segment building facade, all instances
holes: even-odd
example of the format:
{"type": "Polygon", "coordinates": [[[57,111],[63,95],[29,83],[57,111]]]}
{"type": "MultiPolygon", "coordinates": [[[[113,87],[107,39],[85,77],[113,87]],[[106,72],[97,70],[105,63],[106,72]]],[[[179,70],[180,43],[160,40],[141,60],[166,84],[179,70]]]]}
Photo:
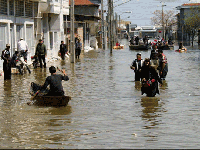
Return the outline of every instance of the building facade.
{"type": "Polygon", "coordinates": [[[177,37],[179,42],[183,42],[185,46],[189,46],[190,44],[190,38],[191,38],[189,34],[187,32],[185,26],[185,21],[184,21],[187,17],[187,15],[192,13],[191,8],[200,7],[200,3],[186,3],[188,4],[184,4],[180,6],[176,7],[176,8],[181,11],[179,12],[181,13],[177,14],[177,23],[178,21],[177,28],[177,37]]]}
{"type": "MultiPolygon", "coordinates": [[[[98,0],[95,1],[95,3],[90,2],[92,1],[86,0],[74,0],[74,13],[75,19],[74,23],[75,31],[74,29],[75,35],[78,35],[82,42],[83,46],[83,50],[84,48],[84,47],[89,46],[96,48],[98,48],[96,36],[97,28],[98,24],[98,20],[100,20],[99,13],[99,7],[98,0]]],[[[68,32],[67,31],[68,37],[69,40],[70,38],[70,16],[68,15],[67,17],[69,21],[68,22],[67,28],[68,32]]]]}
{"type": "MultiPolygon", "coordinates": [[[[17,48],[17,43],[21,37],[27,42],[29,50],[28,55],[28,62],[31,63],[30,57],[34,55],[35,51],[36,44],[38,43],[38,39],[43,39],[45,44],[47,47],[48,58],[53,57],[57,53],[60,41],[65,39],[64,31],[64,27],[63,22],[64,24],[63,16],[64,14],[69,15],[69,0],[1,0],[0,3],[0,48],[0,54],[8,42],[11,46],[11,56],[17,48]]],[[[0,60],[0,68],[2,68],[2,62],[4,61],[0,60]]]]}

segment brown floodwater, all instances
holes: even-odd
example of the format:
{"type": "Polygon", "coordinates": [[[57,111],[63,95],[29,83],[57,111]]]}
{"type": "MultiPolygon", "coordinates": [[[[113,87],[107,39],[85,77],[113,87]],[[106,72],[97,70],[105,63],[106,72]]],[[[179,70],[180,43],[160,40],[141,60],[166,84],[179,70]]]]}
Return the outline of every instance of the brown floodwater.
{"type": "MultiPolygon", "coordinates": [[[[87,52],[82,52],[80,59],[75,64],[71,63],[67,60],[64,62],[60,60],[48,62],[47,67],[53,65],[57,67],[64,68],[70,79],[69,81],[63,81],[63,86],[65,91],[65,95],[71,96],[71,100],[66,107],[40,107],[32,105],[27,105],[31,97],[29,93],[30,83],[35,82],[39,84],[43,84],[45,79],[49,74],[48,69],[31,69],[32,74],[16,75],[12,75],[11,81],[4,81],[2,75],[0,78],[0,148],[60,148],[68,148],[72,149],[91,148],[172,148],[176,149],[181,148],[196,148],[200,146],[200,136],[199,132],[200,116],[200,102],[199,104],[200,94],[199,90],[200,86],[199,80],[200,68],[200,52],[198,48],[194,49],[188,47],[187,53],[179,53],[169,49],[163,52],[168,57],[169,71],[162,87],[160,87],[160,94],[152,98],[141,95],[140,87],[140,83],[134,81],[134,73],[130,68],[131,63],[139,51],[129,50],[127,41],[123,41],[126,45],[125,50],[113,50],[112,56],[109,50],[94,50],[87,52]]],[[[146,51],[140,51],[143,59],[150,56],[150,50],[146,51]]]]}

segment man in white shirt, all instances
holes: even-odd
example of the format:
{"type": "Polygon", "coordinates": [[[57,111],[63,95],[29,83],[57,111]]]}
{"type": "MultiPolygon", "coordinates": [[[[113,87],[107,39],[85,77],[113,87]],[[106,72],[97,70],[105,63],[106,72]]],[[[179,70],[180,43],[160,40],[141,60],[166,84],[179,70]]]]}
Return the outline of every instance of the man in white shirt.
{"type": "Polygon", "coordinates": [[[28,46],[26,42],[26,41],[23,40],[23,38],[20,38],[20,40],[17,45],[17,49],[20,54],[24,59],[24,61],[28,62],[27,61],[27,56],[28,46]]]}

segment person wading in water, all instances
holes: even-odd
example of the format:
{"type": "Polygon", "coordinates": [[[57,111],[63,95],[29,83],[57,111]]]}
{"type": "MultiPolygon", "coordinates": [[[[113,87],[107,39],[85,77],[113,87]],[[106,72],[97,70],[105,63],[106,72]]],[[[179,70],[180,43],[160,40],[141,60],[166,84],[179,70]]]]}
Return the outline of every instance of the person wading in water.
{"type": "Polygon", "coordinates": [[[62,60],[65,60],[66,46],[64,43],[64,41],[61,41],[60,47],[60,51],[62,60]]]}
{"type": "Polygon", "coordinates": [[[158,56],[158,52],[157,45],[156,44],[152,46],[152,48],[150,56],[150,60],[151,66],[154,66],[156,70],[159,64],[158,56]]]}
{"type": "Polygon", "coordinates": [[[159,74],[161,79],[164,80],[165,80],[166,77],[168,72],[168,66],[167,57],[163,54],[163,50],[159,49],[158,52],[159,65],[157,69],[159,70],[159,74]]]}
{"type": "Polygon", "coordinates": [[[156,94],[157,92],[159,95],[158,82],[162,85],[162,81],[159,77],[157,72],[155,68],[150,65],[150,60],[149,58],[145,58],[144,65],[143,65],[141,70],[142,82],[141,94],[144,95],[142,94],[146,93],[148,97],[154,97],[156,94]]]}
{"type": "Polygon", "coordinates": [[[46,68],[46,62],[45,58],[47,54],[47,52],[45,44],[43,44],[43,40],[41,39],[40,39],[38,44],[37,45],[35,55],[39,57],[38,58],[40,63],[40,67],[41,69],[43,65],[42,64],[42,60],[44,64],[44,68],[46,68]]]}
{"type": "Polygon", "coordinates": [[[138,58],[133,61],[131,66],[130,67],[133,71],[134,69],[135,75],[135,81],[140,81],[141,79],[141,70],[143,63],[143,59],[141,59],[141,53],[137,53],[136,57],[138,58]]]}
{"type": "Polygon", "coordinates": [[[2,51],[1,59],[2,58],[4,60],[3,65],[4,76],[4,80],[11,79],[11,63],[10,50],[9,52],[10,48],[10,44],[6,44],[6,46],[5,50],[2,51]]]}

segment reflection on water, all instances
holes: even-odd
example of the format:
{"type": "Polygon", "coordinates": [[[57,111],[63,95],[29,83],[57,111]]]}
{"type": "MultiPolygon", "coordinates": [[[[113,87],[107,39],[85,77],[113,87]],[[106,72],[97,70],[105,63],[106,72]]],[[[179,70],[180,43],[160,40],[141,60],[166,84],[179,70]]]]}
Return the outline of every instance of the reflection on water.
{"type": "Polygon", "coordinates": [[[135,89],[139,91],[141,91],[141,87],[142,85],[140,81],[135,81],[135,89]]]}
{"type": "MultiPolygon", "coordinates": [[[[109,50],[95,50],[87,52],[82,52],[80,59],[74,63],[60,60],[48,63],[46,69],[37,68],[32,70],[32,74],[20,75],[13,75],[11,81],[4,82],[3,77],[0,76],[0,111],[0,148],[36,148],[41,149],[48,148],[67,148],[71,149],[86,148],[97,148],[101,149],[114,148],[180,148],[195,148],[199,146],[199,141],[200,137],[198,133],[198,119],[200,115],[199,110],[199,91],[200,87],[198,82],[200,73],[199,64],[200,51],[188,49],[188,53],[177,53],[173,51],[164,51],[169,63],[169,71],[167,77],[160,88],[160,95],[158,94],[152,98],[141,95],[141,83],[134,80],[134,74],[128,65],[135,58],[138,51],[129,50],[128,46],[123,50],[114,51],[111,55],[109,50]],[[53,107],[45,107],[29,106],[26,104],[30,99],[29,89],[31,81],[39,84],[43,84],[46,77],[50,75],[48,67],[52,65],[64,69],[71,80],[62,82],[66,95],[73,97],[66,107],[55,108],[53,107]]],[[[143,59],[150,56],[150,51],[141,51],[143,59]]]]}
{"type": "Polygon", "coordinates": [[[158,117],[162,117],[158,115],[159,111],[160,109],[161,111],[161,104],[159,104],[160,98],[156,97],[142,97],[141,101],[141,105],[143,108],[142,110],[143,114],[141,116],[146,122],[144,127],[147,129],[149,129],[153,128],[160,123],[158,121],[157,118],[158,117]]]}

